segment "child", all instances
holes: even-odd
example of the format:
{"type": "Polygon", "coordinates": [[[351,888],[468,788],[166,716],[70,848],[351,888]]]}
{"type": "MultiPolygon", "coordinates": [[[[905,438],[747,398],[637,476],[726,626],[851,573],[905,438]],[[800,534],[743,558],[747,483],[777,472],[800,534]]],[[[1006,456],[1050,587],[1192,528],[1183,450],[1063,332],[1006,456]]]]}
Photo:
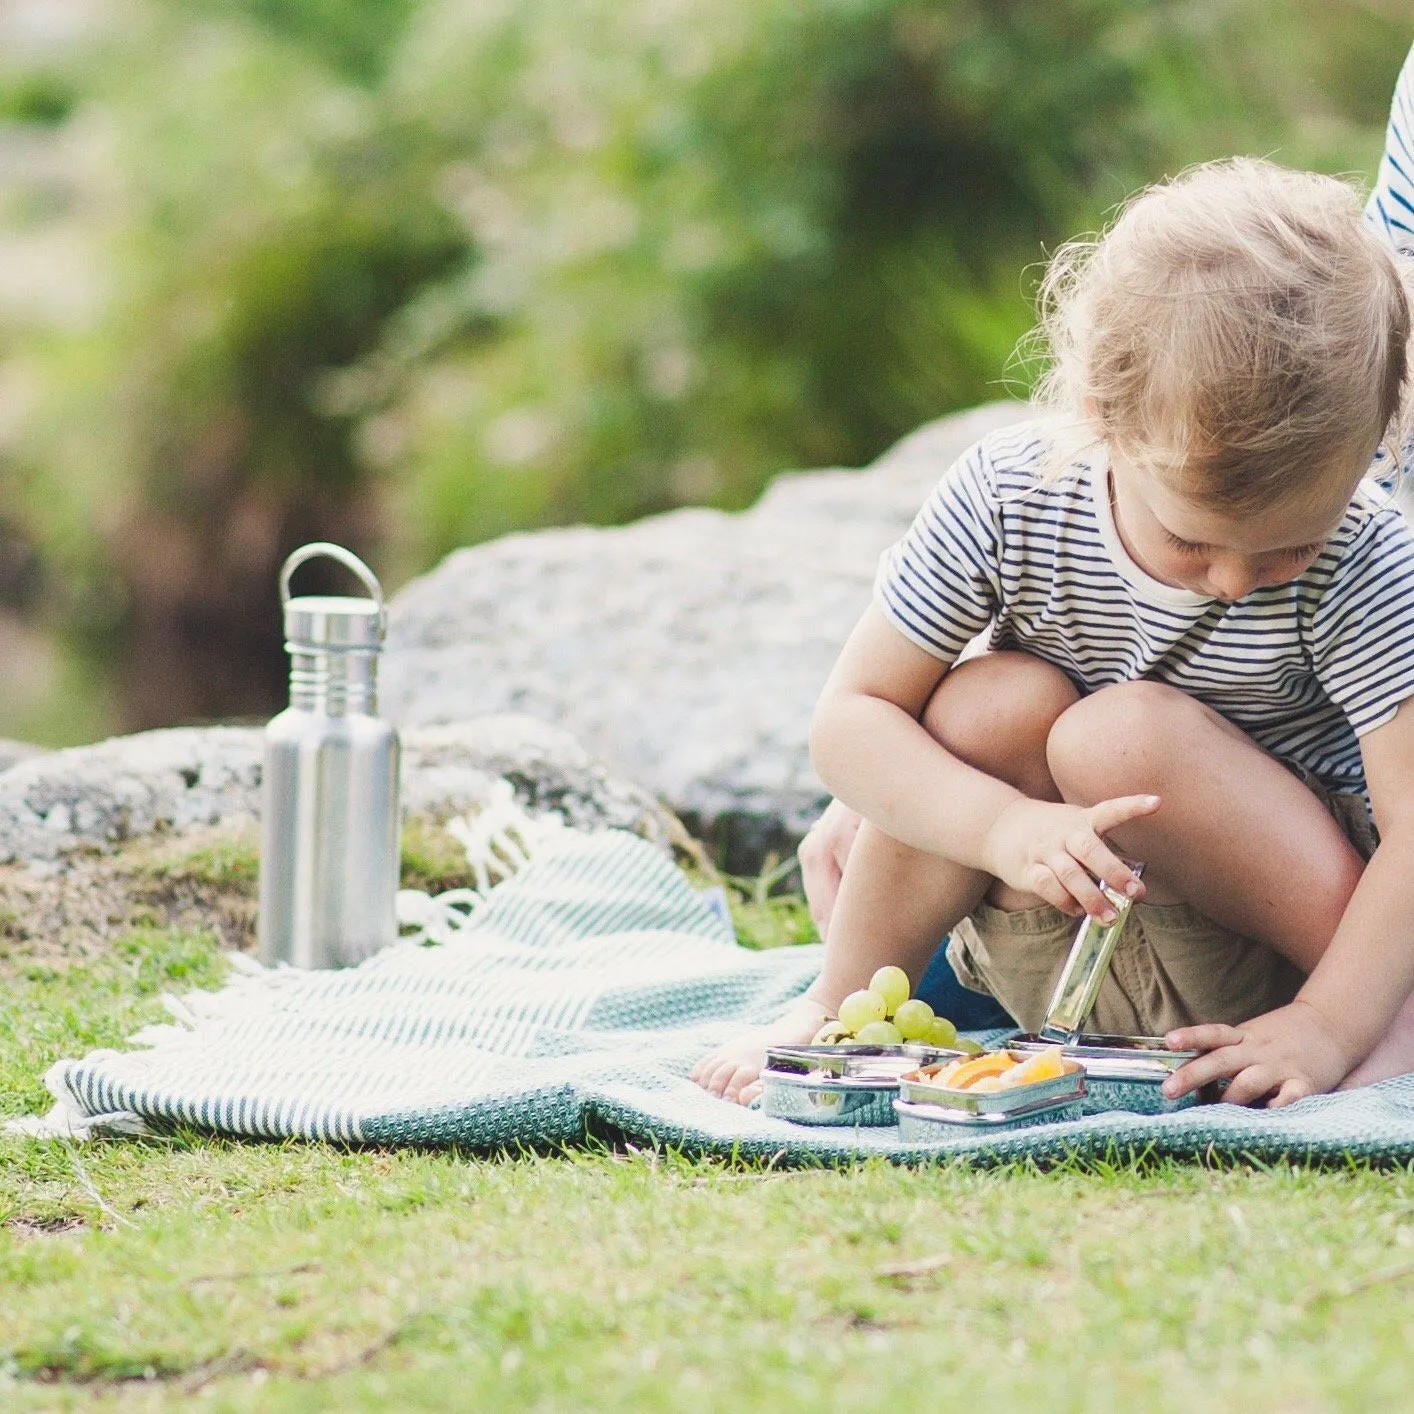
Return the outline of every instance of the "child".
{"type": "Polygon", "coordinates": [[[1275,1104],[1414,1066],[1414,812],[1414,636],[1414,535],[1366,472],[1401,423],[1411,307],[1390,249],[1362,220],[1357,194],[1343,183],[1247,159],[1204,166],[1131,202],[1103,241],[1066,248],[1048,272],[1042,303],[1053,363],[1042,393],[1064,416],[987,436],[948,471],[906,536],[882,560],[875,595],[825,687],[812,724],[812,758],[833,794],[863,815],[831,917],[822,976],[779,1023],[703,1060],[693,1077],[714,1093],[749,1102],[767,1041],[801,1042],[882,964],[899,963],[917,980],[943,932],[959,979],[996,997],[1025,1028],[1039,1024],[1081,914],[1109,915],[1097,878],[1139,900],[1095,1011],[1093,1029],[1155,1035],[1205,1052],[1166,1084],[1171,1096],[1227,1076],[1229,1100],[1275,1104]],[[959,662],[963,646],[990,622],[987,651],[959,662]],[[1123,859],[1147,861],[1142,884],[1123,859]]]}

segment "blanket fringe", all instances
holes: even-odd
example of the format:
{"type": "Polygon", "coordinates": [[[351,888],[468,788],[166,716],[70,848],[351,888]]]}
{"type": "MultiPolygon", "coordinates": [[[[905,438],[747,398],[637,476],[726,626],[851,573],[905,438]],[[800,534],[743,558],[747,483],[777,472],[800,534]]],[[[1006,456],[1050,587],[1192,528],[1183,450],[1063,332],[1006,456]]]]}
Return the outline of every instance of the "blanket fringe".
{"type": "Polygon", "coordinates": [[[134,1136],[148,1135],[152,1132],[141,1116],[126,1110],[97,1115],[85,1115],[69,1102],[60,1100],[45,1115],[13,1119],[6,1122],[2,1131],[8,1136],[44,1140],[71,1140],[85,1143],[96,1132],[134,1136]]]}
{"type": "Polygon", "coordinates": [[[510,782],[502,778],[493,784],[487,804],[474,818],[454,817],[444,828],[463,846],[474,881],[471,887],[449,890],[435,896],[416,890],[402,890],[397,897],[397,915],[404,943],[450,944],[474,917],[494,887],[520,871],[532,858],[543,857],[573,839],[577,834],[555,813],[532,817],[516,802],[510,782]]]}

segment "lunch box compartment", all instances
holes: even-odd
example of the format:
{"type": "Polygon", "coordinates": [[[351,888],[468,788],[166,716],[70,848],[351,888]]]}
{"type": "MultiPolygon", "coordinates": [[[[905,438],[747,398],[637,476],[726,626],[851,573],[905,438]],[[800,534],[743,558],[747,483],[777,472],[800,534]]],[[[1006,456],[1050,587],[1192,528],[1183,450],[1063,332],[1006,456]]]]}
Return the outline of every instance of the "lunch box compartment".
{"type": "MultiPolygon", "coordinates": [[[[1118,1109],[1139,1114],[1165,1114],[1188,1108],[1200,1102],[1200,1095],[1194,1091],[1175,1101],[1164,1097],[1160,1088],[1166,1078],[1199,1052],[1170,1050],[1159,1037],[1129,1037],[1094,1033],[1080,1035],[1075,1042],[1062,1048],[1065,1056],[1079,1062],[1085,1069],[1089,1093],[1082,1110],[1089,1115],[1118,1109]]],[[[1036,1035],[1022,1035],[1007,1038],[1007,1048],[1032,1054],[1053,1044],[1036,1035]]]]}
{"type": "Polygon", "coordinates": [[[912,1043],[900,1045],[849,1045],[772,1047],[767,1050],[767,1067],[762,1073],[761,1110],[767,1115],[801,1124],[847,1126],[887,1126],[894,1123],[892,1103],[897,1094],[900,1076],[921,1066],[958,1058],[965,1053],[912,1043]]]}
{"type": "Polygon", "coordinates": [[[895,1084],[865,1087],[844,1082],[813,1081],[806,1077],[768,1072],[762,1072],[761,1110],[766,1115],[804,1125],[870,1127],[888,1126],[894,1122],[893,1102],[898,1092],[895,1084]]]}

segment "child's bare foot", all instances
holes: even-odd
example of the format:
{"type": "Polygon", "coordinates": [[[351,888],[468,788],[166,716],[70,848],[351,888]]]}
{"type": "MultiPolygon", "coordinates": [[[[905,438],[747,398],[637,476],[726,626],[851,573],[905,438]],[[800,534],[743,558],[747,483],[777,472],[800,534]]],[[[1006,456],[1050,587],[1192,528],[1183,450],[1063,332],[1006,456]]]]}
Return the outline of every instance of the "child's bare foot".
{"type": "Polygon", "coordinates": [[[804,995],[775,1023],[743,1034],[698,1062],[690,1075],[693,1081],[716,1096],[745,1105],[750,1104],[760,1093],[759,1075],[765,1064],[765,1053],[768,1046],[808,1044],[828,1016],[825,1006],[804,995]]]}

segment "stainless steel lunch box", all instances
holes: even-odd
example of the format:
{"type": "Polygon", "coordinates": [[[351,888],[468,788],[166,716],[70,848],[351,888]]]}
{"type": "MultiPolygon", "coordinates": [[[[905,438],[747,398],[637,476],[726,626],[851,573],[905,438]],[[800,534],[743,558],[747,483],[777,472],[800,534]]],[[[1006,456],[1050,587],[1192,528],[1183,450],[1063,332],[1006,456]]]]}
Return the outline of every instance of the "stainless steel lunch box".
{"type": "MultiPolygon", "coordinates": [[[[1170,1050],[1159,1037],[1131,1037],[1086,1032],[1062,1048],[1064,1056],[1077,1060],[1085,1069],[1088,1093],[1083,1109],[1084,1113],[1124,1110],[1140,1114],[1162,1114],[1184,1109],[1200,1102],[1196,1091],[1174,1101],[1162,1095],[1160,1087],[1165,1079],[1199,1052],[1170,1050]]],[[[1036,1035],[1022,1035],[1006,1039],[1007,1048],[1032,1053],[1055,1045],[1036,1035]]]]}
{"type": "Polygon", "coordinates": [[[906,1078],[900,1082],[899,1097],[893,1107],[898,1120],[901,1139],[926,1141],[936,1136],[939,1125],[992,1127],[1041,1122],[1050,1122],[1077,1117],[1088,1090],[1084,1069],[1077,1068],[1073,1073],[1011,1089],[978,1093],[970,1090],[956,1090],[924,1080],[906,1078]]]}
{"type": "Polygon", "coordinates": [[[776,1047],[767,1050],[767,1065],[762,1074],[761,1110],[767,1115],[807,1125],[884,1126],[894,1124],[893,1101],[898,1093],[900,1076],[921,1066],[956,1058],[964,1053],[912,1043],[892,1046],[847,1045],[776,1047]]]}

